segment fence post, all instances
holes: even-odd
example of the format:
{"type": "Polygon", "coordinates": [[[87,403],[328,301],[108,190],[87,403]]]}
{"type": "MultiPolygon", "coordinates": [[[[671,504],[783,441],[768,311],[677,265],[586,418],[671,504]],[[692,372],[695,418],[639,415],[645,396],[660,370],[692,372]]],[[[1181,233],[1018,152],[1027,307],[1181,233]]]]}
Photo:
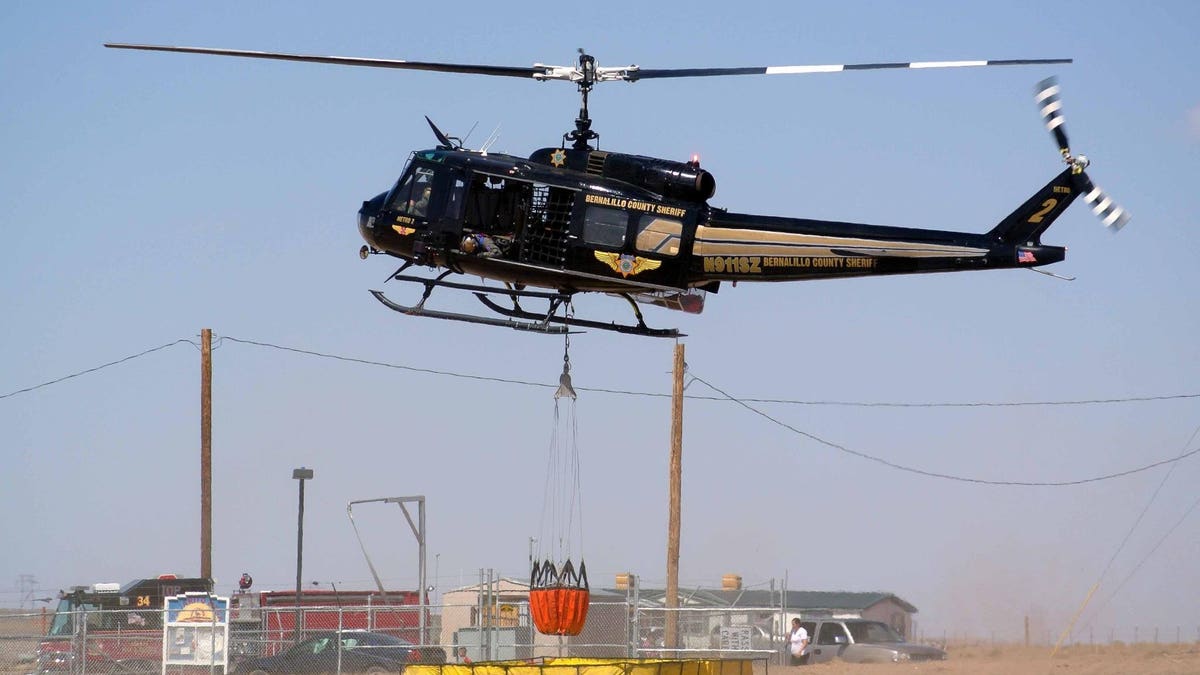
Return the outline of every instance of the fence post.
{"type": "Polygon", "coordinates": [[[342,669],[342,644],[343,622],[343,610],[339,597],[338,610],[338,627],[337,642],[336,646],[337,650],[337,674],[341,675],[342,669]]]}
{"type": "Polygon", "coordinates": [[[81,635],[80,650],[78,662],[79,672],[86,675],[87,669],[88,638],[87,633],[87,609],[83,606],[81,617],[81,624],[79,627],[79,634],[81,635]]]}

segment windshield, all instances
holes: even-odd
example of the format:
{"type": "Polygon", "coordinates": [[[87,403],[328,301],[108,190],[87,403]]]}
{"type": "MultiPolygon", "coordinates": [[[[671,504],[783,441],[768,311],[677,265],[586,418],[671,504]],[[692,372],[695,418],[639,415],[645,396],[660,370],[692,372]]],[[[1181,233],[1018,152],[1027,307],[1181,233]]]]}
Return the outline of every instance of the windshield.
{"type": "Polygon", "coordinates": [[[74,631],[74,626],[71,602],[67,599],[61,599],[56,609],[48,634],[52,636],[61,635],[72,635],[74,631]]]}
{"type": "Polygon", "coordinates": [[[389,200],[388,207],[392,210],[416,217],[425,218],[432,195],[434,173],[433,169],[417,166],[410,172],[406,172],[393,190],[389,200]]]}
{"type": "Polygon", "coordinates": [[[846,622],[855,643],[875,644],[880,643],[898,643],[903,642],[903,638],[891,628],[882,622],[846,622]]]}
{"type": "Polygon", "coordinates": [[[70,636],[74,634],[75,630],[74,618],[77,612],[87,612],[89,628],[98,628],[97,622],[103,615],[98,611],[100,606],[90,603],[84,603],[76,606],[69,598],[62,598],[59,603],[47,635],[54,636],[70,636]]]}

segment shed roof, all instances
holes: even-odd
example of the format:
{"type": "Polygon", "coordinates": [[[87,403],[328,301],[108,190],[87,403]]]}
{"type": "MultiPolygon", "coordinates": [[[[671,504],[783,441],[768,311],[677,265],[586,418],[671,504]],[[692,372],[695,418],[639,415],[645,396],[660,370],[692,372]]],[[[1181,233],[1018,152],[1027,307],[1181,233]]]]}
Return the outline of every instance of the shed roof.
{"type": "MultiPolygon", "coordinates": [[[[894,594],[886,592],[816,591],[786,591],[786,598],[781,598],[780,591],[760,590],[744,590],[738,591],[698,589],[689,592],[681,593],[683,606],[718,607],[748,607],[758,608],[783,606],[786,610],[853,610],[862,611],[890,599],[909,613],[918,613],[917,608],[894,594]]],[[[641,601],[661,604],[666,595],[664,590],[643,588],[638,591],[641,601]]]]}

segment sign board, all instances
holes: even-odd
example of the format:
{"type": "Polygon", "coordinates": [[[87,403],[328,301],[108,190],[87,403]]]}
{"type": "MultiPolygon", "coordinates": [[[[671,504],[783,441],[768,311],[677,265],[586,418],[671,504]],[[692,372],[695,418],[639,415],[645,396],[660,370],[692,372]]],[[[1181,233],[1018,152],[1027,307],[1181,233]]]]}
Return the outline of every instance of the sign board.
{"type": "Polygon", "coordinates": [[[719,630],[719,646],[720,650],[739,651],[753,650],[751,626],[744,624],[740,625],[722,626],[719,630]]]}
{"type": "Polygon", "coordinates": [[[204,593],[187,593],[165,598],[164,615],[163,664],[165,672],[167,665],[200,666],[207,668],[228,666],[229,609],[228,599],[204,593]]]}

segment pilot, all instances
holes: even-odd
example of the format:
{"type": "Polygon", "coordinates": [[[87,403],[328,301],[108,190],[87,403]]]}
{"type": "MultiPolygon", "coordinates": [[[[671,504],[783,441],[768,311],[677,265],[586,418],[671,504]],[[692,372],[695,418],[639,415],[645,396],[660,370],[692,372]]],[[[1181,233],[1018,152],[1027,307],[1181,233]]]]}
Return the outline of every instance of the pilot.
{"type": "Polygon", "coordinates": [[[425,186],[422,192],[420,199],[414,201],[410,200],[408,211],[412,215],[421,217],[425,217],[428,206],[431,190],[430,186],[425,186]]]}

